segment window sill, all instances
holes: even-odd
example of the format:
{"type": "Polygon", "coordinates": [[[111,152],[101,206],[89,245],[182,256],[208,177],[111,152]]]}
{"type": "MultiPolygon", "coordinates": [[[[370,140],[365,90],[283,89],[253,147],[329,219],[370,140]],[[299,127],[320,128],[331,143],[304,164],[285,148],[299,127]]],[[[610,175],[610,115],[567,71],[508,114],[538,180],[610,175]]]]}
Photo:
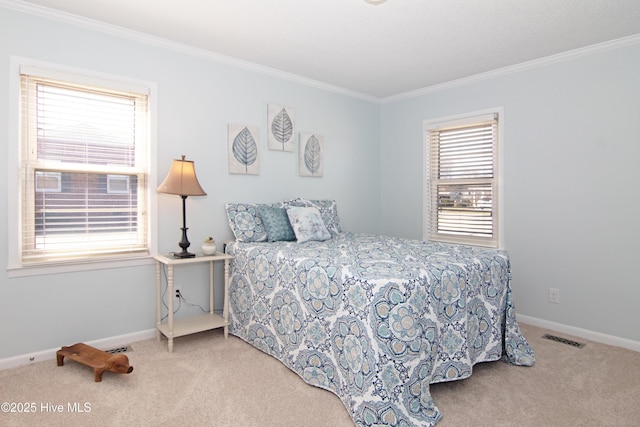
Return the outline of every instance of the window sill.
{"type": "Polygon", "coordinates": [[[96,260],[84,262],[72,262],[61,264],[57,264],[30,266],[12,267],[7,268],[8,277],[13,278],[66,273],[99,270],[104,269],[125,268],[146,265],[153,265],[154,260],[151,254],[137,258],[130,259],[102,260],[96,260]]]}

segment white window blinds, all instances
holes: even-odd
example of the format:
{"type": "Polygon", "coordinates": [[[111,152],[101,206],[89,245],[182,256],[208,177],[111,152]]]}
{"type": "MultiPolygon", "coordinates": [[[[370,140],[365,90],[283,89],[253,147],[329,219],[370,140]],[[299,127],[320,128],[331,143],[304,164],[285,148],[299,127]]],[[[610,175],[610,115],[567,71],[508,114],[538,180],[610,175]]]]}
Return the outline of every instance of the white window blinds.
{"type": "Polygon", "coordinates": [[[30,73],[28,69],[22,69],[21,74],[22,165],[21,171],[21,263],[26,265],[142,255],[148,253],[147,174],[149,136],[147,94],[77,82],[83,78],[63,80],[30,73]]]}
{"type": "Polygon", "coordinates": [[[428,198],[429,224],[429,239],[434,240],[494,247],[498,247],[497,207],[498,119],[496,114],[471,118],[460,121],[444,123],[427,129],[427,140],[429,156],[428,165],[429,194],[428,198]]]}

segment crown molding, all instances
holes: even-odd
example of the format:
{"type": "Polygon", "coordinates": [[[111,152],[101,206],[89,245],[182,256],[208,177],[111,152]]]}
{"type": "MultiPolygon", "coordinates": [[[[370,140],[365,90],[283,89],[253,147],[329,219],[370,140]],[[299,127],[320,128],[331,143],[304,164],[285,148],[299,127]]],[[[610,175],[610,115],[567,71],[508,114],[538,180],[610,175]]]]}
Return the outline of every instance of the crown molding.
{"type": "Polygon", "coordinates": [[[380,104],[386,104],[409,99],[428,94],[475,83],[486,80],[517,73],[590,55],[597,53],[619,48],[635,45],[640,43],[640,34],[634,35],[592,45],[577,49],[506,67],[435,85],[379,99],[380,104]]]}
{"type": "Polygon", "coordinates": [[[192,56],[266,75],[284,80],[373,103],[379,104],[380,98],[344,88],[258,64],[177,42],[84,17],[53,9],[16,0],[0,0],[1,7],[38,16],[120,37],[141,43],[170,50],[192,56]]]}
{"type": "Polygon", "coordinates": [[[307,86],[377,104],[387,104],[405,100],[445,90],[537,68],[597,53],[640,43],[640,34],[630,36],[592,45],[526,62],[415,90],[386,97],[376,97],[291,73],[199,48],[106,23],[53,9],[16,0],[0,0],[0,7],[30,14],[98,31],[145,44],[163,48],[177,52],[273,77],[307,86]]]}

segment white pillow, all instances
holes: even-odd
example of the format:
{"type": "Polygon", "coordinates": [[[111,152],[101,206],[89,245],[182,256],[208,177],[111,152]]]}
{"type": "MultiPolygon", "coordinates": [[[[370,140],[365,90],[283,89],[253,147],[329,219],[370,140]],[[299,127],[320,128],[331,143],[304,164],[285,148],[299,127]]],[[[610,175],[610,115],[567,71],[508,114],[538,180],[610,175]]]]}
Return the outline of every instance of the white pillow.
{"type": "Polygon", "coordinates": [[[315,207],[300,207],[290,206],[286,208],[290,223],[296,237],[297,242],[301,243],[309,241],[324,241],[330,239],[331,235],[325,225],[319,210],[315,207]]]}

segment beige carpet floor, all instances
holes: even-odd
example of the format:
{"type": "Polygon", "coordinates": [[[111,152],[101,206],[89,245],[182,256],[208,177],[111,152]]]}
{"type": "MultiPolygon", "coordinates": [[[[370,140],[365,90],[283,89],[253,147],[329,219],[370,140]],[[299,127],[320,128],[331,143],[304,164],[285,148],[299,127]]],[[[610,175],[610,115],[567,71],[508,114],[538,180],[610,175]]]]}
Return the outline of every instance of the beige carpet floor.
{"type": "MultiPolygon", "coordinates": [[[[0,402],[14,403],[13,409],[35,409],[28,413],[15,413],[0,411],[1,426],[254,426],[354,426],[339,398],[329,392],[307,385],[281,363],[232,336],[225,342],[221,329],[175,339],[174,353],[167,353],[166,341],[146,340],[130,344],[132,351],[126,353],[135,369],[130,375],[120,375],[106,372],[101,383],[94,383],[91,369],[69,360],[61,368],[52,360],[0,371],[0,402]]],[[[544,334],[553,332],[521,323],[522,331],[536,351],[537,361],[533,368],[519,367],[500,362],[478,364],[470,379],[431,386],[432,394],[443,415],[438,427],[467,426],[640,426],[640,353],[564,335],[563,337],[587,343],[583,349],[540,338],[544,334]]]]}

